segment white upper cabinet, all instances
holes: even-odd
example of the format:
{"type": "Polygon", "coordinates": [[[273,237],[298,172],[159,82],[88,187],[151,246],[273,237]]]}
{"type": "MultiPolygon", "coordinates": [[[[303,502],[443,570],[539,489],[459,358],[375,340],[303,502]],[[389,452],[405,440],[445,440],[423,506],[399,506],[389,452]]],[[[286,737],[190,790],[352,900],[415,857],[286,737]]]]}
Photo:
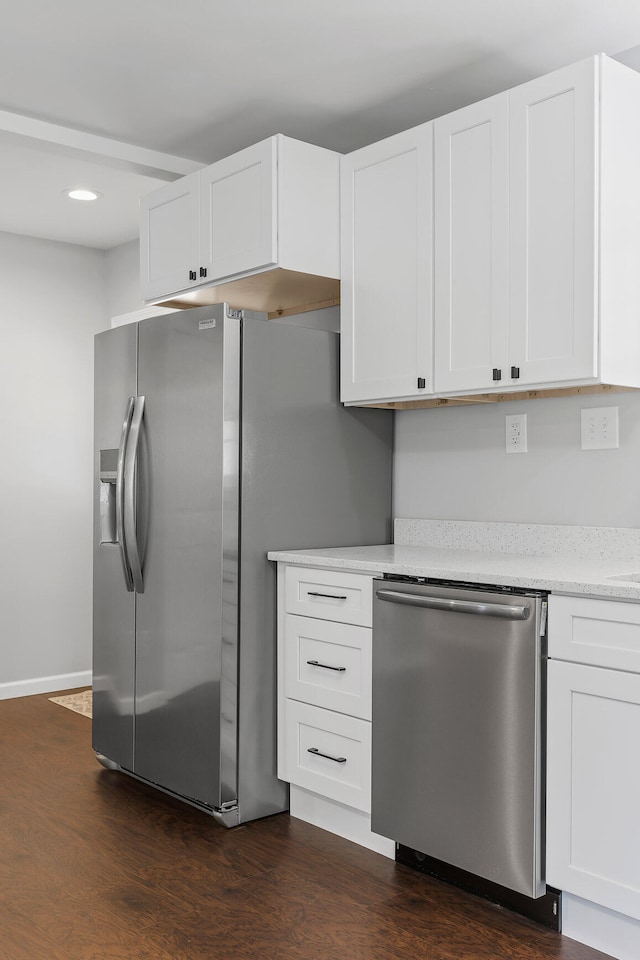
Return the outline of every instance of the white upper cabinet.
{"type": "Polygon", "coordinates": [[[140,245],[141,267],[141,293],[144,300],[152,300],[165,294],[191,285],[196,280],[190,278],[199,263],[199,202],[200,196],[199,173],[194,173],[167,185],[141,198],[140,245]]]}
{"type": "Polygon", "coordinates": [[[277,213],[274,202],[277,192],[277,157],[276,138],[271,138],[246,149],[207,168],[200,172],[200,261],[199,268],[206,271],[206,279],[215,280],[274,265],[277,261],[277,213]]]}
{"type": "Polygon", "coordinates": [[[492,386],[504,377],[507,363],[509,202],[508,185],[508,94],[501,94],[434,121],[435,231],[435,389],[439,392],[451,392],[492,386]]]}
{"type": "Polygon", "coordinates": [[[595,57],[526,84],[435,121],[435,242],[436,392],[443,393],[513,389],[518,386],[596,380],[598,376],[597,300],[598,196],[597,167],[598,143],[598,82],[600,61],[595,57]]]}
{"type": "Polygon", "coordinates": [[[521,387],[570,386],[597,384],[640,387],[640,279],[636,264],[640,256],[640,124],[640,77],[637,72],[601,55],[547,75],[435,122],[435,389],[438,394],[514,391],[521,387]]]}
{"type": "Polygon", "coordinates": [[[368,403],[413,400],[429,394],[442,397],[603,384],[640,388],[640,122],[640,73],[600,55],[527,83],[343,158],[342,232],[343,401],[368,403]],[[430,159],[427,132],[433,130],[433,212],[429,200],[430,159]],[[433,325],[433,383],[427,357],[433,325]],[[430,271],[433,240],[433,285],[430,271]]]}
{"type": "MultiPolygon", "coordinates": [[[[511,379],[526,384],[598,378],[598,285],[597,266],[598,244],[598,58],[592,58],[516,88],[509,93],[510,151],[510,210],[509,363],[520,375],[511,379]]],[[[603,116],[610,104],[603,101],[603,116]]]]}
{"type": "Polygon", "coordinates": [[[417,397],[433,394],[432,352],[432,124],[426,124],[357,151],[342,158],[341,187],[342,259],[341,324],[342,333],[341,396],[342,402],[362,402],[401,397],[417,397]]]}
{"type": "MultiPolygon", "coordinates": [[[[304,302],[304,275],[339,279],[339,153],[277,135],[141,198],[141,290],[144,301],[178,298],[186,292],[195,303],[194,291],[214,290],[213,285],[257,275],[276,267],[303,276],[296,279],[301,298],[296,303],[304,302]]],[[[318,288],[320,300],[324,289],[338,291],[333,287],[318,288]]],[[[252,300],[244,303],[240,292],[240,305],[253,306],[252,300]]],[[[218,302],[208,298],[205,294],[201,302],[218,302]]]]}

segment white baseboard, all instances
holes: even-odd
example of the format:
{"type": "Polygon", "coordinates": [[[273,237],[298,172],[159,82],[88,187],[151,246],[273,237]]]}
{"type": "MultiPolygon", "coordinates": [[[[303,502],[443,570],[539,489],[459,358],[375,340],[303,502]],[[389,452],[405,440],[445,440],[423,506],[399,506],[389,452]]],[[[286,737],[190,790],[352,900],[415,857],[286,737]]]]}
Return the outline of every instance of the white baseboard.
{"type": "Polygon", "coordinates": [[[640,921],[563,892],[562,899],[562,934],[619,960],[636,960],[640,955],[640,921]]]}
{"type": "Polygon", "coordinates": [[[90,670],[53,676],[43,677],[5,683],[0,683],[0,700],[16,698],[89,686],[92,682],[92,674],[90,670]]]}
{"type": "Polygon", "coordinates": [[[372,832],[370,828],[370,815],[346,806],[330,799],[326,798],[291,784],[290,793],[290,815],[331,832],[392,859],[395,859],[395,842],[372,832]]]}

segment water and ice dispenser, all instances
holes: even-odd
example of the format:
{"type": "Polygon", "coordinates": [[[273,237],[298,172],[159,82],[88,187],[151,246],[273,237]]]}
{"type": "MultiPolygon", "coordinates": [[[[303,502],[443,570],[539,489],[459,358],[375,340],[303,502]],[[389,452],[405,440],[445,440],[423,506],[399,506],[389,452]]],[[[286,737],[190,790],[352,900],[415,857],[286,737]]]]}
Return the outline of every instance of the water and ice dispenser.
{"type": "Polygon", "coordinates": [[[118,448],[100,450],[99,482],[100,486],[100,543],[118,543],[116,516],[116,491],[118,452],[118,448]]]}

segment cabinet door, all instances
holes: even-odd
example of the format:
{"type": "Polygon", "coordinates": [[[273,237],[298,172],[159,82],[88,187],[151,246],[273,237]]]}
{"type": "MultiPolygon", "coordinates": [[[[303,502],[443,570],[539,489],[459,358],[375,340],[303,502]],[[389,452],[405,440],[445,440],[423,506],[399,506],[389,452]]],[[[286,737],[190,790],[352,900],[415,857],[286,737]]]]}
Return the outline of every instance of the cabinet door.
{"type": "Polygon", "coordinates": [[[597,252],[596,248],[597,198],[598,61],[595,57],[510,90],[510,191],[511,195],[510,340],[509,364],[519,368],[519,382],[540,383],[597,377],[597,252]]]}
{"type": "Polygon", "coordinates": [[[342,158],[341,179],[342,266],[341,311],[341,401],[372,401],[432,394],[432,124],[427,124],[357,151],[342,158]]]}
{"type": "Polygon", "coordinates": [[[640,919],[640,832],[637,827],[640,807],[640,769],[636,761],[637,745],[640,740],[640,675],[559,661],[548,661],[547,882],[568,892],[626,915],[640,919]]]}
{"type": "Polygon", "coordinates": [[[508,300],[508,94],[502,94],[457,111],[434,122],[435,166],[435,388],[438,393],[492,388],[506,380],[508,300]]]}
{"type": "Polygon", "coordinates": [[[200,172],[201,207],[200,230],[200,260],[198,272],[204,282],[255,271],[277,263],[277,139],[272,137],[216,163],[200,172]]]}
{"type": "Polygon", "coordinates": [[[141,198],[140,242],[141,280],[141,299],[150,301],[193,286],[196,281],[190,278],[190,274],[197,274],[199,263],[199,172],[180,179],[141,198]]]}

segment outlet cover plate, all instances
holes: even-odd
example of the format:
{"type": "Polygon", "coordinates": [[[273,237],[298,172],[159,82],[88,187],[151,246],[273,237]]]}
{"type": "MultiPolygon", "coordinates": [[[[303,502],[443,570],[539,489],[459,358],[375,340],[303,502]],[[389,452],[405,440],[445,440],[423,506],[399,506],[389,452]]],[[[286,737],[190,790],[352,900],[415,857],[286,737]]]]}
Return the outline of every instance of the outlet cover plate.
{"type": "Polygon", "coordinates": [[[619,406],[581,409],[581,450],[589,450],[615,449],[619,447],[619,406]]]}
{"type": "Polygon", "coordinates": [[[506,425],[505,448],[507,454],[523,453],[527,452],[527,414],[518,414],[516,415],[507,415],[505,419],[506,425]]]}

